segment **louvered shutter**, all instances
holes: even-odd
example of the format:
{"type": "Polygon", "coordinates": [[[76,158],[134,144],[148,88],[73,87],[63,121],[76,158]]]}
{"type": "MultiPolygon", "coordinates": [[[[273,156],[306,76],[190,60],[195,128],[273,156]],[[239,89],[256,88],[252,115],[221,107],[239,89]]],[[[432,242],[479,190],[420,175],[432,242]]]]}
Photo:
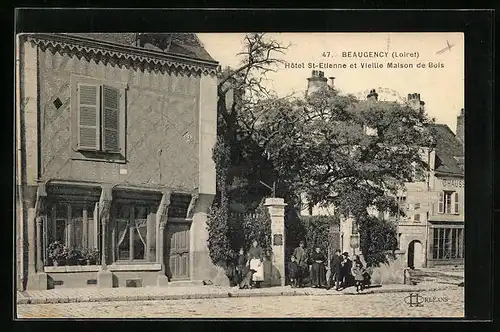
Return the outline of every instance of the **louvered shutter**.
{"type": "Polygon", "coordinates": [[[107,152],[120,152],[119,137],[119,108],[120,92],[118,89],[104,85],[102,95],[103,100],[102,125],[103,150],[107,152]]]}
{"type": "Polygon", "coordinates": [[[457,192],[455,192],[453,196],[454,198],[454,212],[455,214],[459,214],[459,196],[457,192]]]}
{"type": "Polygon", "coordinates": [[[78,137],[78,149],[85,150],[99,150],[99,130],[100,124],[99,113],[100,98],[99,87],[98,85],[78,84],[78,137]]]}
{"type": "Polygon", "coordinates": [[[439,198],[438,209],[438,213],[444,213],[444,196],[443,192],[439,192],[438,194],[439,198]]]}

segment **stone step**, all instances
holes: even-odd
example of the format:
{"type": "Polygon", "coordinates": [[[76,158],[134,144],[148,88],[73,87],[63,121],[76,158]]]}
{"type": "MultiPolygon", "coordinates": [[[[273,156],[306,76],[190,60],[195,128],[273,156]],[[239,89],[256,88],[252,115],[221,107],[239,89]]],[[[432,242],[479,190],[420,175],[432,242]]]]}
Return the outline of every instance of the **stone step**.
{"type": "Polygon", "coordinates": [[[176,281],[172,281],[168,283],[168,287],[178,287],[197,286],[203,286],[203,281],[201,280],[178,280],[176,281]]]}

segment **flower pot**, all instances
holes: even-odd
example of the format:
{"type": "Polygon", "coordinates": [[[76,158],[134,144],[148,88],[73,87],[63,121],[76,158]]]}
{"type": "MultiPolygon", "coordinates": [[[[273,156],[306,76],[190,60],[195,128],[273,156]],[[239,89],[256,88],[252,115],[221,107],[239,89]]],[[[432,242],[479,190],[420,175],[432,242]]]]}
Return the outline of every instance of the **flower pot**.
{"type": "Polygon", "coordinates": [[[87,259],[86,262],[87,265],[91,265],[91,260],[89,259],[87,259]]]}
{"type": "Polygon", "coordinates": [[[59,263],[57,260],[52,260],[53,266],[56,267],[60,264],[59,263]]]}
{"type": "Polygon", "coordinates": [[[66,262],[65,262],[67,266],[72,266],[77,265],[77,260],[75,259],[66,259],[66,262]]]}

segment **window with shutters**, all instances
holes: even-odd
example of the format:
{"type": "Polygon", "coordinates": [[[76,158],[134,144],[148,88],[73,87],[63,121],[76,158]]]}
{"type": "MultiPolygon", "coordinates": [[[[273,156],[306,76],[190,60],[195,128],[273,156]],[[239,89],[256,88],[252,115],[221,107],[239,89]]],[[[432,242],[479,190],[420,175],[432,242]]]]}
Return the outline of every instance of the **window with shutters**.
{"type": "Polygon", "coordinates": [[[458,214],[459,212],[459,208],[458,193],[451,191],[444,191],[439,193],[438,194],[439,199],[438,206],[438,213],[445,214],[458,214]]]}
{"type": "Polygon", "coordinates": [[[109,82],[92,78],[74,75],[72,77],[72,127],[73,150],[81,155],[75,157],[83,157],[86,159],[125,159],[125,116],[126,112],[125,107],[125,101],[126,85],[121,83],[109,82]]]}
{"type": "Polygon", "coordinates": [[[456,191],[454,194],[454,213],[456,214],[460,214],[459,205],[459,195],[456,191]]]}

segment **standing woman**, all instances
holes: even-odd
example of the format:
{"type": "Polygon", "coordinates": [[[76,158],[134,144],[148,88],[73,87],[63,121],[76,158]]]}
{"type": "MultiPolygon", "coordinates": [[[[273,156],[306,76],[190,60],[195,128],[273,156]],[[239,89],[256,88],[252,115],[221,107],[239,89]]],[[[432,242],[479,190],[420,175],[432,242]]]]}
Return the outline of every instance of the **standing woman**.
{"type": "Polygon", "coordinates": [[[250,270],[254,270],[255,272],[252,277],[252,282],[253,286],[260,287],[260,283],[264,280],[263,250],[258,244],[257,240],[252,241],[252,247],[248,253],[248,263],[250,270]]]}
{"type": "Polygon", "coordinates": [[[326,257],[321,251],[319,247],[315,247],[315,252],[311,255],[312,265],[312,284],[314,288],[319,288],[325,285],[325,281],[326,274],[325,265],[326,257]]]}

